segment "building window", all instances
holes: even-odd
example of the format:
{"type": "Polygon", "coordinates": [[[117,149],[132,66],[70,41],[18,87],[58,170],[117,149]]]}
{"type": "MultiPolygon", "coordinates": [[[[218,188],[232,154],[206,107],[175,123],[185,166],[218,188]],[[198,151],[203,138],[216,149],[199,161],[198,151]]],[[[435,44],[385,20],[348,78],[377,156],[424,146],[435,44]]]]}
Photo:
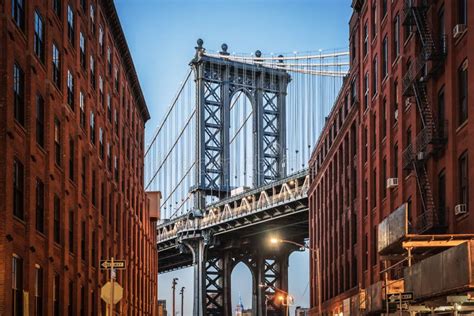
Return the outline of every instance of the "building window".
{"type": "Polygon", "coordinates": [[[82,156],[82,169],[81,173],[82,187],[82,193],[85,194],[86,192],[86,159],[86,155],[82,156]]]}
{"type": "Polygon", "coordinates": [[[459,89],[459,125],[463,124],[467,120],[468,116],[468,79],[467,60],[465,60],[461,66],[458,71],[459,89]]]}
{"type": "Polygon", "coordinates": [[[394,55],[396,59],[399,55],[400,51],[400,26],[399,15],[397,15],[394,20],[394,28],[393,43],[394,55]]]}
{"type": "Polygon", "coordinates": [[[70,107],[73,111],[75,110],[74,107],[74,80],[73,75],[70,70],[68,70],[67,77],[67,100],[70,107]]]}
{"type": "Polygon", "coordinates": [[[393,165],[393,177],[398,178],[398,144],[395,144],[394,147],[393,165]]]}
{"type": "Polygon", "coordinates": [[[377,94],[378,84],[378,67],[377,56],[375,56],[373,60],[372,67],[373,70],[372,75],[372,96],[374,96],[377,94]]]}
{"type": "Polygon", "coordinates": [[[23,259],[17,255],[13,253],[12,262],[12,308],[13,316],[19,316],[23,315],[23,259]]]}
{"type": "Polygon", "coordinates": [[[388,10],[387,1],[388,0],[382,0],[382,17],[384,18],[386,15],[388,10]]]}
{"type": "Polygon", "coordinates": [[[377,8],[375,0],[372,4],[372,39],[374,39],[377,33],[377,8]]]}
{"type": "Polygon", "coordinates": [[[366,110],[368,108],[369,98],[369,78],[368,71],[364,76],[364,104],[366,110]]]}
{"type": "Polygon", "coordinates": [[[74,166],[75,156],[75,144],[73,139],[71,138],[70,137],[69,144],[69,151],[70,149],[69,156],[69,177],[73,182],[75,178],[75,176],[74,178],[75,170],[74,166]]]}
{"type": "Polygon", "coordinates": [[[103,79],[101,75],[99,75],[99,100],[102,106],[103,106],[104,102],[104,94],[103,83],[103,79]]]}
{"type": "Polygon", "coordinates": [[[92,110],[90,113],[90,139],[91,143],[95,145],[95,120],[94,113],[92,110]]]}
{"type": "Polygon", "coordinates": [[[14,79],[13,83],[14,103],[14,117],[17,122],[23,126],[24,126],[25,120],[24,87],[24,72],[16,62],[13,68],[13,79],[14,79]]]}
{"type": "Polygon", "coordinates": [[[102,25],[99,25],[99,36],[98,41],[99,39],[99,44],[100,54],[103,55],[104,51],[103,46],[103,42],[104,34],[103,30],[102,25]]]}
{"type": "Polygon", "coordinates": [[[446,220],[446,177],[444,169],[443,171],[439,173],[438,178],[438,219],[440,224],[445,224],[446,220]]]}
{"type": "Polygon", "coordinates": [[[96,86],[95,69],[95,61],[93,56],[91,54],[90,59],[90,83],[91,85],[95,90],[96,86]]]}
{"type": "Polygon", "coordinates": [[[61,19],[61,4],[62,0],[53,0],[53,9],[54,13],[58,16],[59,19],[61,19]]]}
{"type": "Polygon", "coordinates": [[[364,25],[364,35],[363,50],[364,58],[367,55],[368,51],[368,41],[369,37],[368,32],[367,20],[364,25]]]}
{"type": "Polygon", "coordinates": [[[86,232],[86,226],[85,221],[82,221],[81,224],[81,258],[82,260],[86,260],[85,253],[86,255],[86,242],[85,238],[86,232]]]}
{"type": "Polygon", "coordinates": [[[19,160],[15,158],[13,165],[13,215],[18,218],[22,220],[24,219],[24,166],[19,160]]]}
{"type": "Polygon", "coordinates": [[[367,216],[368,212],[369,204],[368,198],[369,200],[368,193],[368,182],[366,178],[363,183],[363,199],[364,197],[363,204],[363,215],[366,216],[367,216]]]}
{"type": "Polygon", "coordinates": [[[68,302],[68,306],[67,311],[68,309],[68,315],[74,315],[74,299],[75,295],[74,290],[74,282],[71,280],[70,279],[68,286],[68,292],[69,290],[68,297],[69,295],[68,302]]]}
{"type": "Polygon", "coordinates": [[[85,69],[86,65],[86,46],[85,39],[82,32],[80,32],[80,63],[82,68],[85,69]]]}
{"type": "Polygon", "coordinates": [[[365,235],[364,233],[363,246],[363,271],[366,271],[368,268],[369,253],[368,252],[368,237],[367,232],[365,235]]]}
{"type": "Polygon", "coordinates": [[[466,150],[460,157],[458,161],[459,175],[459,200],[460,204],[464,204],[468,205],[469,193],[468,185],[469,181],[468,166],[468,155],[466,150]]]}
{"type": "Polygon", "coordinates": [[[394,100],[393,115],[394,123],[395,125],[398,121],[398,115],[399,101],[398,86],[398,82],[399,81],[395,80],[394,85],[394,100]]]}
{"type": "Polygon", "coordinates": [[[383,99],[382,108],[382,138],[384,138],[386,137],[387,127],[387,103],[386,98],[383,99]]]}
{"type": "Polygon", "coordinates": [[[90,13],[90,18],[92,34],[95,34],[95,8],[93,3],[91,3],[89,7],[90,13]]]}
{"type": "Polygon", "coordinates": [[[107,143],[107,168],[110,172],[112,164],[111,151],[111,144],[109,143],[107,143]]]}
{"type": "Polygon", "coordinates": [[[43,314],[43,270],[40,265],[35,265],[35,286],[34,290],[35,302],[35,315],[38,316],[42,316],[43,314]]]}
{"type": "Polygon", "coordinates": [[[35,10],[34,17],[34,51],[36,55],[40,60],[43,64],[44,62],[44,25],[43,20],[40,14],[37,10],[35,10]]]}
{"type": "Polygon", "coordinates": [[[467,0],[458,0],[458,24],[463,24],[467,25],[468,20],[467,13],[467,0]]]}
{"type": "Polygon", "coordinates": [[[411,145],[411,140],[412,136],[411,127],[408,127],[406,131],[406,147],[412,146],[411,145]]]}
{"type": "Polygon", "coordinates": [[[112,69],[111,54],[111,50],[109,46],[107,49],[107,57],[108,71],[108,75],[111,76],[112,74],[112,69]]]}
{"type": "Polygon", "coordinates": [[[115,85],[115,89],[118,93],[119,87],[119,82],[118,69],[116,66],[114,70],[115,85]]]}
{"type": "Polygon", "coordinates": [[[60,88],[60,82],[61,78],[60,73],[60,54],[58,49],[55,43],[53,43],[52,46],[52,78],[54,83],[59,90],[60,88]]]}
{"type": "Polygon", "coordinates": [[[92,180],[91,184],[92,198],[92,203],[95,207],[97,202],[97,197],[96,176],[96,170],[92,171],[92,180]]]}
{"type": "Polygon", "coordinates": [[[444,136],[445,130],[445,123],[444,125],[445,119],[445,104],[444,87],[439,91],[438,96],[438,109],[437,113],[438,119],[438,130],[440,134],[440,136],[444,136]]]}
{"type": "Polygon", "coordinates": [[[72,45],[73,47],[74,45],[74,13],[72,8],[69,4],[68,6],[67,9],[67,26],[68,38],[72,45]]]}
{"type": "Polygon", "coordinates": [[[375,168],[372,172],[372,176],[371,193],[371,209],[373,209],[375,208],[377,204],[377,172],[375,168]]]}
{"type": "Polygon", "coordinates": [[[37,94],[36,99],[36,141],[37,143],[40,147],[44,147],[44,101],[41,95],[37,94]]]}
{"type": "Polygon", "coordinates": [[[384,199],[386,196],[386,192],[387,174],[387,162],[386,157],[384,157],[382,163],[382,179],[381,188],[384,199]]]}
{"type": "Polygon", "coordinates": [[[104,157],[104,144],[103,129],[101,128],[99,128],[99,154],[101,159],[105,158],[104,157]]]}
{"type": "Polygon", "coordinates": [[[56,195],[54,195],[54,213],[53,220],[54,218],[53,229],[54,241],[59,244],[60,244],[60,198],[56,195]]]}
{"type": "Polygon", "coordinates": [[[386,34],[383,41],[382,54],[382,72],[383,78],[386,78],[388,74],[388,62],[389,64],[388,57],[388,39],[386,34]]]}
{"type": "Polygon", "coordinates": [[[371,116],[371,148],[372,152],[376,150],[377,144],[377,134],[376,117],[376,113],[373,113],[371,116]]]}
{"type": "Polygon", "coordinates": [[[25,30],[25,9],[24,0],[12,0],[12,17],[13,19],[15,24],[23,31],[25,30]]]}
{"type": "Polygon", "coordinates": [[[72,210],[70,210],[69,215],[69,236],[68,240],[69,244],[69,251],[72,253],[74,253],[74,222],[75,224],[74,215],[74,211],[72,210]]]}
{"type": "Polygon", "coordinates": [[[84,94],[81,90],[79,95],[80,97],[80,122],[81,128],[85,129],[85,119],[86,121],[85,107],[84,94]]]}
{"type": "Polygon", "coordinates": [[[81,9],[85,12],[87,7],[87,0],[80,0],[81,9]]]}
{"type": "Polygon", "coordinates": [[[53,315],[56,316],[60,316],[60,306],[59,302],[60,294],[60,278],[59,274],[55,274],[54,276],[53,291],[53,315]]]}
{"type": "Polygon", "coordinates": [[[44,233],[44,184],[41,180],[37,178],[36,181],[35,195],[36,199],[36,230],[41,233],[44,233]]]}
{"type": "Polygon", "coordinates": [[[107,96],[107,116],[110,123],[112,120],[112,112],[111,97],[109,93],[107,96]]]}
{"type": "Polygon", "coordinates": [[[55,118],[54,123],[54,143],[55,159],[55,163],[59,166],[61,166],[61,136],[60,134],[61,126],[60,122],[58,118],[55,118]]]}

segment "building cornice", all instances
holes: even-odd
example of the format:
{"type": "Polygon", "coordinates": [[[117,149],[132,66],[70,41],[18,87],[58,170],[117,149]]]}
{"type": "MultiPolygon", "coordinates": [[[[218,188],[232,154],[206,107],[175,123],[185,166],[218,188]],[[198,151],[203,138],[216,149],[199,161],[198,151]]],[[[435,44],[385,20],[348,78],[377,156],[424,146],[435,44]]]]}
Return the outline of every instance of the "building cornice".
{"type": "Polygon", "coordinates": [[[113,0],[101,0],[101,5],[116,46],[118,49],[124,65],[126,74],[134,96],[137,102],[141,114],[144,121],[145,122],[151,118],[146,103],[138,78],[138,77],[128,45],[122,28],[120,22],[113,0]]]}

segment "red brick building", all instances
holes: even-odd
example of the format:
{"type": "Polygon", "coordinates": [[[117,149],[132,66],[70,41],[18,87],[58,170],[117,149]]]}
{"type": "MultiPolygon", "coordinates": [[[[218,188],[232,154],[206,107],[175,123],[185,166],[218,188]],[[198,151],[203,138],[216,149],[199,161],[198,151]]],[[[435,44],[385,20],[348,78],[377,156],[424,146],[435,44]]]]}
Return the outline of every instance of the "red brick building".
{"type": "Polygon", "coordinates": [[[75,0],[67,1],[11,0],[0,3],[0,152],[0,303],[0,315],[22,315],[27,308],[30,315],[104,315],[104,304],[100,298],[100,288],[108,279],[107,273],[99,268],[99,260],[113,258],[127,260],[127,268],[117,272],[117,280],[124,288],[124,297],[115,309],[125,315],[152,315],[156,312],[157,290],[157,257],[155,235],[156,212],[151,210],[143,188],[144,127],[149,115],[122,29],[112,0],[75,0]]]}
{"type": "MultiPolygon", "coordinates": [[[[311,305],[313,314],[354,313],[354,297],[382,279],[380,272],[385,269],[377,250],[377,233],[379,223],[400,206],[407,205],[409,224],[414,234],[448,234],[474,233],[474,217],[468,199],[474,196],[474,186],[468,184],[474,177],[474,168],[468,162],[469,156],[474,150],[474,124],[468,120],[474,111],[474,94],[467,92],[474,89],[474,72],[468,72],[468,61],[474,59],[474,34],[468,27],[474,25],[474,12],[467,0],[445,1],[423,1],[355,0],[351,2],[354,9],[350,22],[350,40],[351,68],[311,158],[310,219],[310,236],[312,247],[319,250],[319,265],[314,251],[311,261],[311,305]]],[[[400,271],[391,271],[390,279],[398,279],[400,271]]],[[[375,312],[365,305],[365,313],[375,312]]],[[[367,304],[364,300],[359,300],[355,305],[367,304]]]]}

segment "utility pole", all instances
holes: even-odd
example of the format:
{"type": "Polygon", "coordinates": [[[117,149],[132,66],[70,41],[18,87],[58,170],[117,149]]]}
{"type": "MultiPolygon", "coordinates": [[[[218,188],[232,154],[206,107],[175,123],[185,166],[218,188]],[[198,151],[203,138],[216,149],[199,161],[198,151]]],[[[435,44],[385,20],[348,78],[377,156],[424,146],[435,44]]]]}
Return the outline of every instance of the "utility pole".
{"type": "Polygon", "coordinates": [[[172,285],[172,316],[176,316],[175,303],[175,295],[177,282],[178,278],[173,278],[172,285]]]}
{"type": "Polygon", "coordinates": [[[184,291],[185,287],[183,286],[180,291],[181,299],[181,308],[180,312],[181,316],[184,316],[184,291]]]}

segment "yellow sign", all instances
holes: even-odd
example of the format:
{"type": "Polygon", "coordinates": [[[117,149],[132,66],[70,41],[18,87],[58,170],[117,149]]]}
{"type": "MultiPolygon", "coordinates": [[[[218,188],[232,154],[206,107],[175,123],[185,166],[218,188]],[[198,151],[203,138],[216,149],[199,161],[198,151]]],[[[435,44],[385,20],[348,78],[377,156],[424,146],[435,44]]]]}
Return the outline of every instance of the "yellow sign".
{"type": "Polygon", "coordinates": [[[101,298],[108,304],[116,304],[122,299],[123,295],[123,289],[117,282],[113,282],[109,281],[101,288],[101,298]]]}

